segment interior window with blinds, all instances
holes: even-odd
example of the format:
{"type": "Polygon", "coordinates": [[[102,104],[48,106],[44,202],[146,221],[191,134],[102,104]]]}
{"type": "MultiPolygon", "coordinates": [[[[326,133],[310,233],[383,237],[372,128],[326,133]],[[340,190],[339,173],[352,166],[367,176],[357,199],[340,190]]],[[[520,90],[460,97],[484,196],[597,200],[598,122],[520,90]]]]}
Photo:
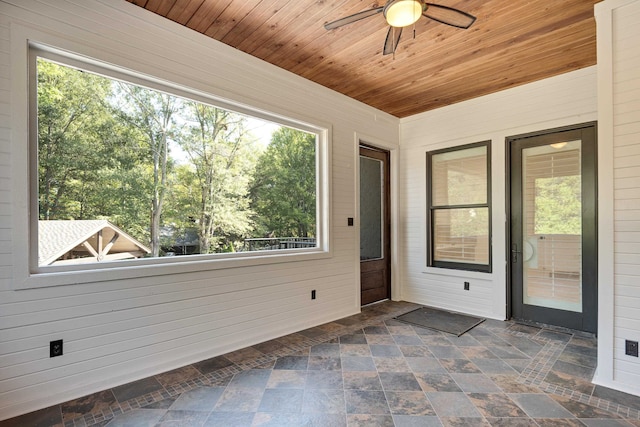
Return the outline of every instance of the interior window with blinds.
{"type": "Polygon", "coordinates": [[[428,222],[429,234],[428,266],[479,271],[487,272],[491,271],[490,258],[490,188],[489,141],[427,153],[428,222]]]}

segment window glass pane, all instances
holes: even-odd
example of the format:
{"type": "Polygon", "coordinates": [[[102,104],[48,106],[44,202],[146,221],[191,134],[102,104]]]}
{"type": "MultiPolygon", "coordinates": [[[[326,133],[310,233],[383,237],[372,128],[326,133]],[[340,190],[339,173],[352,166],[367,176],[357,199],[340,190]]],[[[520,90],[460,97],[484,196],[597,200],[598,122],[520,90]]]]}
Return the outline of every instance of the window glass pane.
{"type": "Polygon", "coordinates": [[[529,219],[533,221],[533,233],[538,234],[562,234],[581,235],[582,223],[581,207],[582,193],[582,186],[580,164],[580,148],[579,141],[566,142],[561,148],[552,148],[554,146],[530,148],[531,155],[527,157],[525,166],[528,174],[525,181],[527,185],[526,189],[535,199],[531,206],[535,210],[529,219]],[[554,151],[548,152],[542,152],[544,148],[554,151]]]}
{"type": "Polygon", "coordinates": [[[148,257],[175,256],[265,250],[315,248],[317,224],[316,166],[318,135],[223,109],[200,102],[102,76],[44,59],[37,58],[38,182],[38,265],[76,264],[148,257]]]}
{"type": "Polygon", "coordinates": [[[433,155],[431,160],[432,196],[432,206],[444,206],[487,203],[487,173],[486,146],[472,148],[446,152],[433,155]]]}
{"type": "Polygon", "coordinates": [[[378,160],[360,156],[360,210],[361,214],[360,235],[360,260],[369,260],[382,258],[383,254],[383,226],[384,222],[383,207],[384,182],[383,169],[383,162],[378,160]]]}
{"type": "Polygon", "coordinates": [[[433,237],[434,261],[440,261],[476,264],[489,264],[489,208],[482,208],[444,209],[434,209],[433,214],[433,237]]]}
{"type": "Polygon", "coordinates": [[[523,255],[523,303],[576,312],[582,312],[582,237],[581,140],[576,140],[522,149],[523,215],[522,214],[523,240],[521,244],[523,255]]]}

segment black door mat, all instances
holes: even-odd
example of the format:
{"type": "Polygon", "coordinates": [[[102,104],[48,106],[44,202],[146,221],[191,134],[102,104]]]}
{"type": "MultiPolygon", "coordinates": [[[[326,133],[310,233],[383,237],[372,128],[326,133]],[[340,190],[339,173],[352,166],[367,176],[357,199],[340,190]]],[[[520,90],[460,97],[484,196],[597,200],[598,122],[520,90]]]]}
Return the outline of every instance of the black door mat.
{"type": "Polygon", "coordinates": [[[437,309],[425,307],[420,308],[399,316],[394,319],[417,326],[444,332],[460,336],[484,321],[485,319],[437,309]]]}

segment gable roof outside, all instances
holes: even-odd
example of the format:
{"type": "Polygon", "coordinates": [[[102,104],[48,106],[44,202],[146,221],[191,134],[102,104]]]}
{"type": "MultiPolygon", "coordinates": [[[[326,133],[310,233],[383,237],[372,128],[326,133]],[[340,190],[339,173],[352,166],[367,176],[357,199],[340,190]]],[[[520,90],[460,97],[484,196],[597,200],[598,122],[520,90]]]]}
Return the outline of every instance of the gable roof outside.
{"type": "Polygon", "coordinates": [[[49,265],[53,263],[59,258],[85,242],[96,238],[97,233],[101,231],[107,231],[107,241],[116,234],[120,235],[109,253],[134,252],[140,252],[151,253],[150,249],[122,230],[106,220],[53,220],[49,221],[39,220],[38,225],[38,265],[49,265]]]}

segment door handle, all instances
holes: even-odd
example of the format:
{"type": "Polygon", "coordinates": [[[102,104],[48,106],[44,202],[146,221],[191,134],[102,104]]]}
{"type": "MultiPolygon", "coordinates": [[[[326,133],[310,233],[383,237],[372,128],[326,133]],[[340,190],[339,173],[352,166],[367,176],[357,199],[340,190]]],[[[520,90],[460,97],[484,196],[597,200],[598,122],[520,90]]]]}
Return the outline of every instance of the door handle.
{"type": "Polygon", "coordinates": [[[517,263],[518,261],[518,254],[522,254],[522,251],[518,251],[518,249],[517,244],[512,244],[511,254],[512,258],[512,263],[517,263]]]}

